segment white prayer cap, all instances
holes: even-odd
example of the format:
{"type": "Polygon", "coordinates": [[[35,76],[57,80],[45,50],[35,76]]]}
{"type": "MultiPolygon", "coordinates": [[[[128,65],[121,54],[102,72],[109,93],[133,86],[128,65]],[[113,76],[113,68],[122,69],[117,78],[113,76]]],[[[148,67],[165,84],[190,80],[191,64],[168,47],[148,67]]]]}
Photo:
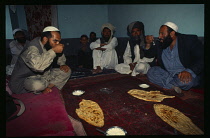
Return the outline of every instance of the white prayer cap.
{"type": "Polygon", "coordinates": [[[165,25],[171,28],[176,32],[178,31],[178,26],[172,22],[167,22],[163,25],[165,25]]]}
{"type": "Polygon", "coordinates": [[[44,28],[43,32],[52,31],[59,31],[56,27],[52,26],[48,26],[44,28]]]}
{"type": "Polygon", "coordinates": [[[23,33],[23,30],[19,28],[15,29],[14,29],[12,33],[13,33],[14,36],[17,31],[22,31],[23,33]]]}

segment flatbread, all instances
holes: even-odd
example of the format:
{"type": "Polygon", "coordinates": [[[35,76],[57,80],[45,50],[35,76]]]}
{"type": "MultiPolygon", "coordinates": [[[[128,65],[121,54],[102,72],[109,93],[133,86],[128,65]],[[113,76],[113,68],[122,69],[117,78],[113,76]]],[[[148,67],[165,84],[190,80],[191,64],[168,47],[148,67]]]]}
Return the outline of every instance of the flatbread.
{"type": "Polygon", "coordinates": [[[129,91],[128,90],[128,94],[132,95],[132,96],[142,100],[156,102],[161,102],[163,99],[168,98],[173,98],[176,96],[172,96],[164,95],[159,91],[146,91],[137,89],[133,89],[129,91]]]}
{"type": "Polygon", "coordinates": [[[87,122],[88,123],[95,126],[100,127],[104,126],[104,115],[102,110],[98,104],[96,102],[89,100],[82,99],[82,100],[79,104],[79,109],[76,109],[76,112],[79,117],[80,118],[87,122]]]}
{"type": "Polygon", "coordinates": [[[154,104],[154,109],[157,115],[164,121],[170,125],[177,130],[186,135],[202,135],[205,133],[197,127],[191,120],[191,119],[186,116],[178,110],[166,105],[160,104],[154,104]]]}

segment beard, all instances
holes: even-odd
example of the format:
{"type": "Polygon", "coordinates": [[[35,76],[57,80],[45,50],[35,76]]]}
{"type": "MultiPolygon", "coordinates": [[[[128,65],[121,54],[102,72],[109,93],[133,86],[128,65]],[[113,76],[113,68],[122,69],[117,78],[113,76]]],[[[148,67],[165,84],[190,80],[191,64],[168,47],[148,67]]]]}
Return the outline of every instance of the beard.
{"type": "Polygon", "coordinates": [[[49,39],[46,44],[44,46],[47,51],[51,49],[52,48],[49,42],[49,39]]]}
{"type": "Polygon", "coordinates": [[[25,43],[26,41],[26,39],[24,38],[16,38],[16,40],[20,43],[25,43]]]}
{"type": "Polygon", "coordinates": [[[104,42],[108,42],[110,38],[110,37],[103,36],[104,42]]]}
{"type": "Polygon", "coordinates": [[[137,43],[140,47],[141,39],[139,35],[136,36],[131,36],[131,41],[136,45],[137,43]]]}
{"type": "MultiPolygon", "coordinates": [[[[160,42],[160,45],[162,49],[167,49],[165,48],[169,47],[173,40],[169,34],[168,36],[163,39],[162,38],[163,42],[160,42]]],[[[161,40],[161,39],[160,38],[160,40],[161,40]]]]}

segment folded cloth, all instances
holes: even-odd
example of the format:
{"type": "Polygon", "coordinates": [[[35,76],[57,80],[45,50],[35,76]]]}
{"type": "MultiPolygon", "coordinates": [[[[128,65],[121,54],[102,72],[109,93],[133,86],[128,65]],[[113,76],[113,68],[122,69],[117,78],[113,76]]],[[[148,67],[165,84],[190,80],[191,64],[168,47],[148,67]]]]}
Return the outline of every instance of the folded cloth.
{"type": "Polygon", "coordinates": [[[69,118],[71,122],[75,132],[77,136],[87,136],[86,132],[85,131],[81,122],[75,119],[68,115],[69,118]]]}

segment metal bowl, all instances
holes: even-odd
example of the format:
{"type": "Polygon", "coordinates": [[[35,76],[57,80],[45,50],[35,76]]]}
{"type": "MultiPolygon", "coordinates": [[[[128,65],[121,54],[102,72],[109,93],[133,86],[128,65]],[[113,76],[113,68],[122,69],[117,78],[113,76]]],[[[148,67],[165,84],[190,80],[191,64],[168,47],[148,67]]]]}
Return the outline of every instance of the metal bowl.
{"type": "Polygon", "coordinates": [[[103,92],[108,94],[114,92],[110,89],[108,88],[102,88],[101,87],[100,92],[103,92]]]}

